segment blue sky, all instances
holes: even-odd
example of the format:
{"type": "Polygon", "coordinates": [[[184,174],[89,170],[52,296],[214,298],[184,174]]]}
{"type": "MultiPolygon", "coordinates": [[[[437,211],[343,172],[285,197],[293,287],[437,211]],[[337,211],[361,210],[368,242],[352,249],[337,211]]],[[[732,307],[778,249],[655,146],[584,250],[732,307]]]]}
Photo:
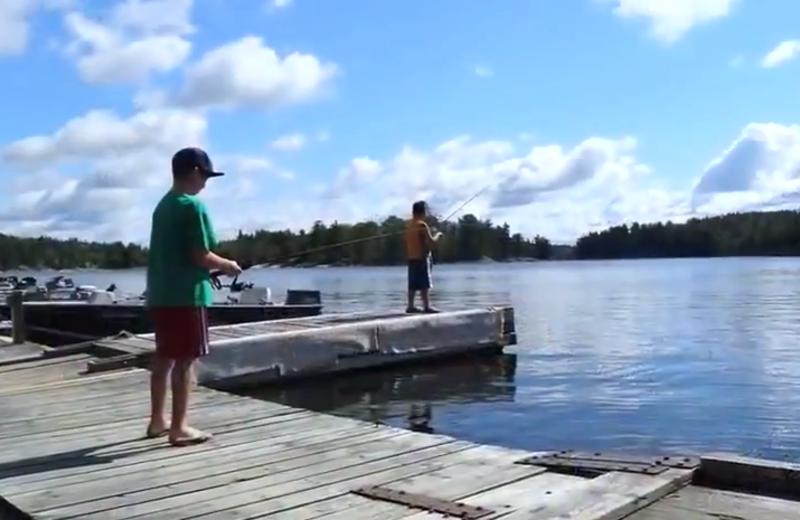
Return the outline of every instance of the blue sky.
{"type": "Polygon", "coordinates": [[[625,221],[669,219],[792,203],[800,167],[800,131],[795,126],[799,67],[790,51],[766,67],[765,57],[783,42],[788,52],[800,36],[794,16],[800,3],[741,0],[590,0],[474,2],[385,0],[380,2],[297,0],[276,6],[267,1],[232,3],[219,0],[129,0],[125,1],[13,0],[0,9],[0,65],[5,79],[0,90],[6,102],[0,136],[4,144],[0,219],[7,232],[143,240],[152,206],[166,186],[168,155],[181,145],[204,145],[231,174],[205,193],[223,234],[241,228],[304,227],[317,219],[350,221],[404,211],[412,199],[427,198],[443,213],[489,184],[489,190],[465,210],[508,222],[521,231],[570,241],[585,231],[625,221]],[[298,145],[290,151],[274,144],[281,139],[298,145]]]}

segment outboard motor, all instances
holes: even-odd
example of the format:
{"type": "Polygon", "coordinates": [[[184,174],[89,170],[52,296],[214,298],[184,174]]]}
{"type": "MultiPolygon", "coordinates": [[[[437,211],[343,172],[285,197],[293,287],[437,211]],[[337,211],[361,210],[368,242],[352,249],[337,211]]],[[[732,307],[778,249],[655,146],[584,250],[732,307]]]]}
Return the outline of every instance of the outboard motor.
{"type": "Polygon", "coordinates": [[[321,292],[317,290],[295,290],[289,289],[286,294],[285,305],[321,305],[321,292]]]}

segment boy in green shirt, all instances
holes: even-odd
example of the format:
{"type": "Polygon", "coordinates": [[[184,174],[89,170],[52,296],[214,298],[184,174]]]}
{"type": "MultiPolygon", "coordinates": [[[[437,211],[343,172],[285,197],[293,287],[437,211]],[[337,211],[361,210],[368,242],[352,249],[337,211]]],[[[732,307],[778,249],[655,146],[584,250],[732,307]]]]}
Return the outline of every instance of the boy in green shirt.
{"type": "Polygon", "coordinates": [[[230,276],[240,274],[242,270],[236,262],[216,255],[212,251],[218,244],[204,203],[196,196],[203,190],[208,179],[225,175],[215,171],[207,153],[197,148],[186,148],[177,152],[172,159],[173,186],[161,199],[153,213],[147,272],[147,304],[150,309],[154,325],[156,349],[151,370],[151,416],[146,435],[151,438],[168,434],[171,445],[180,446],[202,443],[210,439],[210,435],[189,426],[186,418],[190,391],[194,380],[193,369],[196,359],[208,353],[208,330],[207,309],[213,302],[213,289],[210,282],[209,270],[219,270],[230,276]],[[170,375],[172,392],[172,416],[169,427],[165,418],[166,397],[170,375]]]}

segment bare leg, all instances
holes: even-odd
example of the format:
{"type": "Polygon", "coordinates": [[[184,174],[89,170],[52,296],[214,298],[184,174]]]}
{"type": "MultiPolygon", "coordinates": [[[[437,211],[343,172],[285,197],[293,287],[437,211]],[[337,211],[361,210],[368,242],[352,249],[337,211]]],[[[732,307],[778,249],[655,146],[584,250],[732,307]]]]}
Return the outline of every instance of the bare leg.
{"type": "Polygon", "coordinates": [[[150,392],[151,406],[150,419],[147,431],[147,437],[157,437],[167,432],[167,423],[165,415],[166,400],[168,384],[167,383],[173,364],[172,360],[156,354],[153,358],[151,367],[150,382],[150,392]]]}
{"type": "Polygon", "coordinates": [[[172,386],[172,414],[170,432],[173,438],[184,436],[188,428],[187,415],[191,390],[193,383],[193,359],[185,359],[176,361],[172,374],[171,382],[172,386]]]}
{"type": "Polygon", "coordinates": [[[420,291],[423,304],[423,312],[430,313],[435,313],[440,312],[431,306],[430,299],[430,289],[426,289],[420,291]]]}
{"type": "Polygon", "coordinates": [[[173,444],[194,444],[208,440],[210,436],[196,429],[189,426],[187,418],[189,399],[194,382],[194,359],[184,359],[176,361],[172,373],[172,414],[169,432],[170,440],[173,444]]]}
{"type": "Polygon", "coordinates": [[[416,291],[412,290],[408,290],[407,293],[407,309],[413,309],[415,303],[416,291]]]}

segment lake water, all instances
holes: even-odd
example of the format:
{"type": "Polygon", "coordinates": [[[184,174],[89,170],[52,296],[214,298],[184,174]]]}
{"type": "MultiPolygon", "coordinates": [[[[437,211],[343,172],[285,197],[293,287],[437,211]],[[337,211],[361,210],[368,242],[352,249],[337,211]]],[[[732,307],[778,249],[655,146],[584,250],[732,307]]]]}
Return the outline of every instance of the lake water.
{"type": "MultiPolygon", "coordinates": [[[[800,258],[672,260],[435,266],[435,302],[444,310],[498,303],[515,305],[519,343],[501,358],[458,366],[433,366],[264,393],[263,397],[344,415],[405,427],[414,409],[430,406],[430,426],[441,433],[472,441],[528,449],[626,449],[632,451],[686,450],[691,451],[724,450],[782,458],[800,457],[800,323],[800,258]]],[[[248,271],[246,279],[271,286],[275,298],[289,288],[321,289],[326,312],[404,307],[404,268],[334,268],[303,270],[269,269],[248,271]]],[[[143,271],[73,273],[74,280],[103,286],[112,282],[133,293],[143,289],[143,271]]]]}

